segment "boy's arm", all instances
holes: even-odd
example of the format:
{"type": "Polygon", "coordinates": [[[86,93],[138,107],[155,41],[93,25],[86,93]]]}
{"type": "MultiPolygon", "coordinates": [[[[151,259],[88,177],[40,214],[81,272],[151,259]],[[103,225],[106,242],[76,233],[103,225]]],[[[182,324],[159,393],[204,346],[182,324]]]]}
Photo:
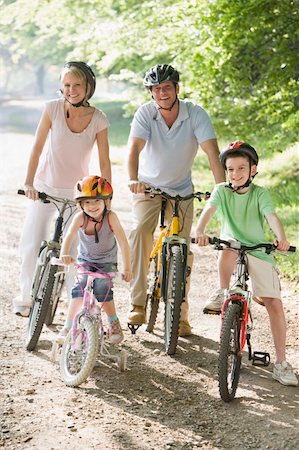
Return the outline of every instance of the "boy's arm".
{"type": "Polygon", "coordinates": [[[212,218],[217,208],[213,205],[207,204],[201,214],[198,221],[196,229],[196,241],[199,247],[200,246],[204,246],[208,245],[209,241],[209,236],[205,234],[205,229],[208,224],[212,218]]]}
{"type": "Polygon", "coordinates": [[[278,250],[285,251],[289,249],[290,244],[288,240],[286,238],[282,223],[276,214],[277,213],[270,213],[266,215],[266,219],[271,229],[274,233],[276,237],[276,242],[278,250]]]}
{"type": "Polygon", "coordinates": [[[60,253],[60,258],[64,264],[71,264],[74,260],[74,258],[69,254],[70,252],[71,246],[77,234],[78,230],[82,224],[83,218],[83,212],[80,212],[75,215],[71,224],[63,240],[60,253]]]}
{"type": "Polygon", "coordinates": [[[110,212],[109,217],[109,222],[120,248],[122,256],[123,266],[123,277],[125,281],[130,281],[133,276],[131,268],[131,256],[129,244],[126,235],[120,222],[117,216],[114,212],[110,212]]]}

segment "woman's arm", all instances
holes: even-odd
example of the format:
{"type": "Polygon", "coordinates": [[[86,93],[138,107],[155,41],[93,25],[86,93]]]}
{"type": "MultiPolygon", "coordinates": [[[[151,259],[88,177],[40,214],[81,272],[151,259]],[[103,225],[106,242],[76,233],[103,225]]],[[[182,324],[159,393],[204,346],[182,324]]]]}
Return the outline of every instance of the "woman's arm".
{"type": "Polygon", "coordinates": [[[34,187],[34,180],[40,157],[44,148],[45,143],[50,129],[52,124],[51,120],[48,114],[44,108],[39,124],[36,131],[35,138],[33,146],[29,160],[27,168],[27,172],[24,185],[25,195],[29,198],[33,200],[38,200],[38,193],[34,187]]]}
{"type": "Polygon", "coordinates": [[[112,229],[114,233],[119,246],[121,251],[123,264],[123,273],[125,281],[130,281],[133,275],[131,268],[131,254],[129,244],[126,235],[120,222],[116,214],[112,210],[109,214],[109,222],[112,229]]]}
{"type": "Polygon", "coordinates": [[[111,165],[109,153],[108,130],[107,128],[106,128],[98,133],[97,132],[96,138],[98,150],[99,163],[101,176],[105,178],[111,183],[112,183],[111,171],[111,165]]]}

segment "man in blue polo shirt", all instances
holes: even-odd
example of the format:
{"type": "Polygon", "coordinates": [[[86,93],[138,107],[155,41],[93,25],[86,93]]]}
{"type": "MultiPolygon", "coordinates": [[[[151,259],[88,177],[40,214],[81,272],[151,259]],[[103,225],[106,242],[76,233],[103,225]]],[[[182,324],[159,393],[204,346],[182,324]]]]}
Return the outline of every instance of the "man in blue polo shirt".
{"type": "MultiPolygon", "coordinates": [[[[128,161],[129,187],[133,195],[132,205],[133,209],[133,228],[129,237],[132,254],[132,267],[134,276],[131,286],[131,307],[128,318],[128,323],[136,326],[145,322],[145,309],[147,289],[147,274],[149,263],[149,257],[153,242],[153,234],[157,226],[161,204],[160,195],[152,198],[144,194],[145,185],[151,185],[171,194],[185,196],[193,192],[191,173],[193,162],[199,146],[206,153],[216,184],[225,181],[225,175],[219,161],[219,149],[211,121],[207,113],[199,106],[190,101],[179,100],[177,96],[179,92],[179,74],[172,66],[164,64],[152,67],[145,73],[144,84],[151,94],[152,101],[141,106],[136,112],[132,122],[129,140],[129,156],[128,161]]],[[[181,203],[181,220],[182,228],[179,236],[189,239],[193,217],[193,200],[181,203]]],[[[191,335],[191,328],[188,317],[188,303],[187,299],[182,305],[179,332],[180,336],[191,335]]],[[[188,266],[192,266],[192,253],[188,258],[188,266]]],[[[166,211],[166,217],[170,218],[170,207],[166,211]]]]}

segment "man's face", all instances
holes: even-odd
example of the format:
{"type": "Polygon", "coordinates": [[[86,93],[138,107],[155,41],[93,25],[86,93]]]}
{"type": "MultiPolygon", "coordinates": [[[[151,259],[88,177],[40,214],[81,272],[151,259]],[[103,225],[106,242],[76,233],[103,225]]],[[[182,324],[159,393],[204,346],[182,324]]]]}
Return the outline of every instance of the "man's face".
{"type": "Polygon", "coordinates": [[[151,89],[152,96],[154,100],[155,101],[163,108],[167,109],[171,107],[173,104],[179,91],[179,85],[175,84],[171,81],[166,81],[158,85],[153,86],[151,89]]]}

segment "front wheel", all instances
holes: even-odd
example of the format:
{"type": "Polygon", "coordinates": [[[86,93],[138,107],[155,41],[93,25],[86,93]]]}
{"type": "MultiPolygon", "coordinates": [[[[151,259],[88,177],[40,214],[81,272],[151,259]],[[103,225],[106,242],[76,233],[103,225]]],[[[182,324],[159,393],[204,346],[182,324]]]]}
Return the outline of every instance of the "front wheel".
{"type": "Polygon", "coordinates": [[[48,327],[48,325],[52,325],[54,318],[58,305],[59,300],[61,295],[64,283],[65,278],[65,274],[63,273],[56,274],[58,273],[56,273],[54,285],[53,290],[51,297],[50,302],[45,320],[45,323],[48,327]]]}
{"type": "Polygon", "coordinates": [[[165,279],[164,300],[165,304],[164,319],[164,342],[166,353],[170,355],[175,353],[177,344],[181,307],[183,298],[185,278],[184,274],[186,265],[186,262],[181,249],[179,246],[171,246],[170,251],[169,260],[164,260],[163,264],[167,266],[162,269],[166,270],[165,275],[165,279]]]}
{"type": "MultiPolygon", "coordinates": [[[[52,295],[55,278],[55,274],[57,271],[58,267],[51,265],[51,257],[57,255],[50,251],[46,256],[42,252],[40,259],[41,263],[37,265],[32,290],[32,299],[33,303],[30,312],[27,332],[26,341],[26,348],[29,352],[35,349],[41,333],[43,325],[45,322],[51,299],[52,295]]],[[[44,248],[43,252],[47,252],[47,248],[44,248]]]]}
{"type": "Polygon", "coordinates": [[[239,380],[242,354],[240,348],[241,311],[241,306],[236,303],[230,303],[226,310],[222,327],[221,334],[219,351],[218,374],[219,390],[221,398],[224,402],[229,402],[234,399],[239,380]]]}
{"type": "Polygon", "coordinates": [[[148,321],[146,329],[147,332],[152,332],[154,328],[156,321],[159,307],[160,295],[160,283],[158,273],[158,256],[156,255],[150,263],[150,266],[148,276],[148,292],[147,297],[146,308],[148,315],[148,321]]]}
{"type": "Polygon", "coordinates": [[[60,365],[60,372],[63,380],[67,386],[76,387],[83,383],[90,375],[95,365],[98,353],[99,341],[99,331],[98,324],[86,318],[82,318],[78,327],[78,332],[75,337],[72,336],[73,330],[70,331],[64,343],[61,354],[60,365]]]}

